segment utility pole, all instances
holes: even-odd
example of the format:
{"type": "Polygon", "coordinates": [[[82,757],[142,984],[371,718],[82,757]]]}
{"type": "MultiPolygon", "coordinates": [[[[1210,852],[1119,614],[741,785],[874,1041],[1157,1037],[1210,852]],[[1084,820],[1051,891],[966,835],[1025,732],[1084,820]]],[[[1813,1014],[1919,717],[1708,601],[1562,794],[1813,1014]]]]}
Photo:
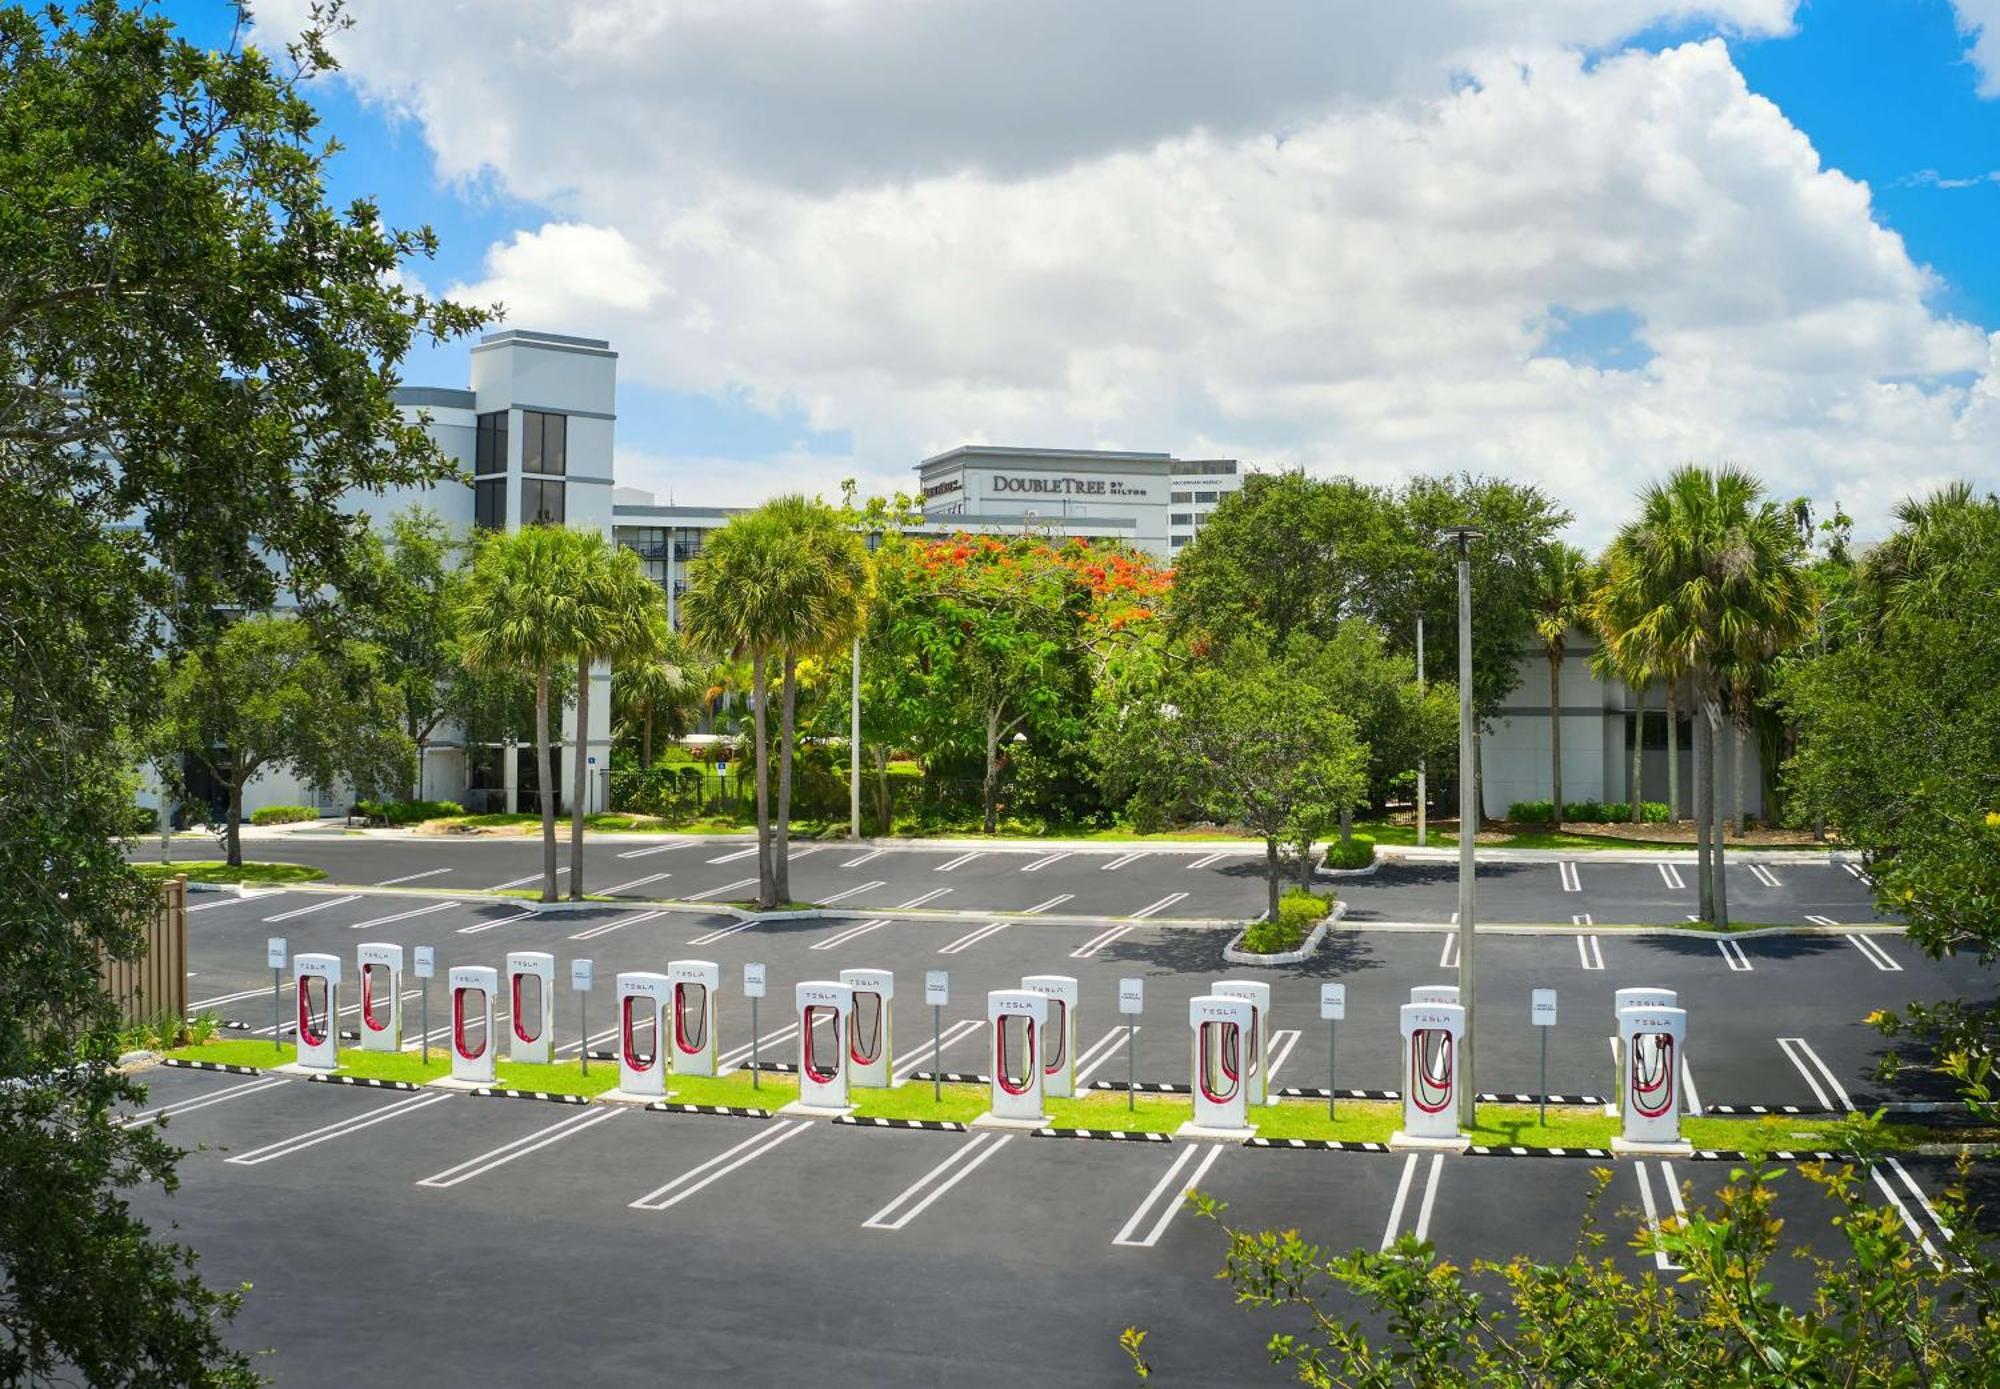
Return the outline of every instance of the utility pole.
{"type": "Polygon", "coordinates": [[[1460,1114],[1462,1128],[1469,1132],[1476,1127],[1477,1091],[1475,1064],[1476,992],[1475,911],[1477,788],[1474,773],[1473,681],[1470,544],[1482,535],[1476,528],[1461,526],[1447,530],[1457,547],[1458,665],[1461,727],[1459,769],[1460,804],[1459,825],[1459,993],[1466,1019],[1459,1060],[1460,1114]]]}
{"type": "MultiPolygon", "coordinates": [[[[1416,841],[1419,847],[1427,846],[1427,755],[1421,752],[1417,772],[1416,841]]],[[[1423,692],[1425,676],[1424,653],[1424,619],[1420,612],[1416,620],[1416,677],[1420,699],[1423,692]]]]}
{"type": "Polygon", "coordinates": [[[861,682],[860,678],[861,640],[858,632],[852,640],[851,661],[850,733],[850,838],[857,840],[861,839],[861,682]]]}

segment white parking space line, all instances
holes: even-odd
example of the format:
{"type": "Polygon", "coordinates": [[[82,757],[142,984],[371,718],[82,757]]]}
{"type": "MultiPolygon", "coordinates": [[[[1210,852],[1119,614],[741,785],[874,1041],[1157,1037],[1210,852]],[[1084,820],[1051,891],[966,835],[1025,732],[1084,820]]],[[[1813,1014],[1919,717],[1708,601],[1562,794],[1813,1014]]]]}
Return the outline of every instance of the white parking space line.
{"type": "Polygon", "coordinates": [[[1045,856],[1023,866],[1020,872],[1035,872],[1068,858],[1072,856],[1071,852],[1065,851],[1045,856]]]}
{"type": "Polygon", "coordinates": [[[1751,875],[1757,879],[1762,885],[1773,888],[1778,888],[1783,885],[1770,870],[1762,864],[1752,863],[1747,866],[1751,875]]]}
{"type": "Polygon", "coordinates": [[[1828,927],[1832,927],[1839,924],[1831,918],[1821,915],[1809,915],[1804,918],[1808,923],[1828,927]]]}
{"type": "Polygon", "coordinates": [[[672,875],[666,871],[641,877],[621,884],[600,889],[601,892],[608,895],[634,889],[667,879],[672,875]]]}
{"type": "Polygon", "coordinates": [[[1274,1084],[1277,1073],[1289,1058],[1301,1037],[1301,1031],[1293,1029],[1282,1029],[1273,1033],[1265,1083],[1267,1087],[1274,1084]]]}
{"type": "Polygon", "coordinates": [[[844,862],[837,866],[843,869],[854,868],[865,864],[882,855],[886,850],[876,849],[844,862]]]}
{"type": "Polygon", "coordinates": [[[1041,914],[1072,899],[1075,894],[1063,893],[1023,910],[1019,915],[1032,916],[1041,914]]]}
{"type": "Polygon", "coordinates": [[[708,862],[712,864],[719,864],[737,861],[755,855],[758,851],[758,846],[752,846],[709,859],[708,862]]]}
{"type": "Polygon", "coordinates": [[[1782,1051],[1800,1073],[1821,1104],[1830,1109],[1851,1112],[1856,1108],[1848,1094],[1828,1067],[1801,1037],[1781,1037],[1776,1039],[1782,1051]]]}
{"type": "MultiPolygon", "coordinates": [[[[1074,1079],[1079,1091],[1087,1083],[1091,1076],[1124,1047],[1127,1041],[1127,1033],[1124,1026],[1120,1025],[1112,1028],[1094,1043],[1082,1050],[1077,1057],[1077,1067],[1074,1079]]],[[[1136,1027],[1131,1030],[1136,1034],[1136,1027]]]]}
{"type": "Polygon", "coordinates": [[[901,1230],[925,1210],[1009,1143],[1015,1135],[984,1132],[974,1136],[862,1223],[864,1228],[891,1231],[901,1230]]]}
{"type": "Polygon", "coordinates": [[[903,903],[898,904],[890,909],[899,910],[914,909],[951,893],[954,889],[948,888],[939,888],[919,895],[903,903]]]}
{"type": "Polygon", "coordinates": [[[1175,1157],[1167,1171],[1148,1193],[1113,1239],[1114,1246],[1137,1247],[1153,1247],[1182,1206],[1185,1193],[1198,1185],[1223,1151],[1222,1145],[1188,1145],[1175,1157]],[[1166,1197],[1163,1209],[1155,1222],[1143,1237],[1135,1237],[1136,1231],[1162,1196],[1166,1197]]]}
{"type": "Polygon", "coordinates": [[[1840,866],[1852,877],[1858,881],[1866,883],[1870,881],[1865,872],[1857,864],[1843,862],[1840,866]]]}
{"type": "Polygon", "coordinates": [[[669,843],[625,851],[616,855],[620,859],[633,859],[672,851],[692,846],[695,841],[677,841],[669,843]]]}
{"type": "Polygon", "coordinates": [[[537,914],[531,911],[525,911],[514,915],[491,919],[471,924],[457,929],[457,934],[481,934],[513,923],[535,919],[537,914]]]}
{"type": "Polygon", "coordinates": [[[985,856],[986,851],[972,851],[955,857],[935,866],[932,871],[937,872],[949,872],[985,856]]]}
{"type": "Polygon", "coordinates": [[[1106,862],[1099,865],[1100,871],[1114,871],[1145,858],[1152,857],[1151,851],[1132,851],[1118,856],[1106,862]]]}
{"type": "Polygon", "coordinates": [[[590,940],[636,924],[656,919],[666,914],[662,910],[634,913],[625,913],[614,919],[585,929],[569,936],[569,940],[590,940]]]}
{"type": "Polygon", "coordinates": [[[1754,968],[1739,943],[1727,940],[1717,940],[1716,945],[1731,972],[1751,972],[1754,968]]]}
{"type": "MultiPolygon", "coordinates": [[[[984,1021],[974,1018],[963,1018],[945,1027],[937,1036],[935,1051],[940,1052],[981,1034],[985,1029],[984,1021]]],[[[932,1065],[934,1048],[920,1038],[917,1045],[892,1072],[892,1081],[896,1084],[904,1083],[920,1071],[928,1069],[932,1065]]]]}
{"type": "Polygon", "coordinates": [[[360,894],[352,894],[340,897],[324,899],[307,906],[294,909],[263,918],[263,923],[268,924],[282,922],[323,910],[355,901],[360,899],[360,894]]]}
{"type": "Polygon", "coordinates": [[[753,929],[760,924],[756,919],[740,922],[704,934],[692,939],[688,944],[697,946],[711,944],[738,933],[753,929]]]}
{"type": "Polygon", "coordinates": [[[1955,1238],[1953,1230],[1942,1219],[1932,1203],[1896,1157],[1885,1158],[1886,1165],[1893,1170],[1912,1198],[1916,1201],[1948,1241],[1955,1238]]]}
{"type": "Polygon", "coordinates": [[[1125,925],[1111,928],[1090,939],[1068,954],[1070,958],[1082,959],[1091,958],[1099,951],[1129,933],[1134,927],[1125,925]]]}
{"type": "Polygon", "coordinates": [[[154,1122],[164,1116],[176,1117],[182,1114],[288,1085],[290,1081],[284,1077],[262,1077],[200,1098],[163,1105],[131,1115],[119,1121],[117,1126],[123,1130],[154,1122]]]}
{"type": "Polygon", "coordinates": [[[1173,892],[1131,914],[1131,919],[1138,920],[1150,917],[1188,897],[1188,892],[1173,892]]]}
{"type": "Polygon", "coordinates": [[[806,1120],[772,1121],[771,1127],[680,1175],[656,1190],[629,1203],[632,1209],[659,1211],[668,1209],[743,1166],[776,1150],[779,1146],[807,1130],[812,1125],[806,1120]]]}
{"type": "Polygon", "coordinates": [[[1605,968],[1599,935],[1591,934],[1576,936],[1581,969],[1601,971],[1605,968]]]}
{"type": "Polygon", "coordinates": [[[744,1043],[718,1054],[718,1069],[733,1069],[749,1061],[753,1055],[765,1050],[788,1038],[797,1038],[797,1024],[789,1024],[758,1037],[755,1047],[749,1043],[744,1043]]]}
{"type": "Polygon", "coordinates": [[[885,885],[883,880],[872,880],[820,899],[820,906],[831,905],[885,885]]]}
{"type": "Polygon", "coordinates": [[[970,947],[1003,931],[1010,923],[1003,921],[996,921],[976,929],[940,948],[937,953],[946,955],[962,953],[970,947]]]}
{"type": "Polygon", "coordinates": [[[1870,1176],[1910,1233],[1937,1267],[1942,1268],[1944,1264],[1942,1256],[1891,1185],[1885,1178],[1880,1167],[1871,1165],[1870,1176]]]}
{"type": "Polygon", "coordinates": [[[1452,969],[1457,968],[1458,960],[1458,938],[1456,933],[1447,933],[1444,937],[1443,947],[1440,955],[1439,968],[1444,969],[1452,969]]]}
{"type": "Polygon", "coordinates": [[[1845,938],[1861,952],[1878,970],[1886,972],[1901,972],[1903,967],[1891,957],[1887,953],[1880,945],[1867,937],[1852,933],[1848,933],[1845,938]]]}
{"type": "Polygon", "coordinates": [[[809,846],[789,848],[787,855],[787,863],[791,863],[824,851],[827,846],[823,845],[807,845],[809,846]]]}
{"type": "Polygon", "coordinates": [[[226,897],[216,901],[201,903],[187,907],[186,912],[192,913],[225,906],[236,905],[244,902],[272,896],[285,895],[285,889],[243,894],[242,896],[226,897]]]}
{"type": "Polygon", "coordinates": [[[1579,926],[1590,926],[1595,924],[1591,913],[1583,913],[1581,914],[1574,914],[1572,917],[1572,924],[1579,926]]]}
{"type": "Polygon", "coordinates": [[[691,894],[686,900],[692,901],[707,900],[719,897],[731,892],[758,886],[760,880],[754,877],[733,882],[695,894],[691,894]]]}
{"type": "Polygon", "coordinates": [[[1685,1054],[1681,1053],[1678,1063],[1682,1092],[1684,1099],[1684,1109],[1687,1114],[1698,1117],[1704,1113],[1698,1090],[1693,1081],[1691,1072],[1685,1054]]]}
{"type": "Polygon", "coordinates": [[[1580,878],[1577,864],[1571,861],[1561,861],[1558,865],[1561,877],[1562,891],[1567,892],[1581,892],[1580,878]]]}
{"type": "Polygon", "coordinates": [[[373,886],[387,886],[416,881],[445,874],[454,871],[449,867],[441,867],[435,869],[414,873],[377,882],[373,886]]]}
{"type": "MultiPolygon", "coordinates": [[[[215,1005],[268,995],[272,991],[268,986],[251,988],[192,1002],[188,1005],[189,1015],[194,1014],[198,1010],[215,1005]]],[[[285,980],[282,985],[283,991],[290,991],[294,986],[293,980],[285,980]]]]}
{"type": "MultiPolygon", "coordinates": [[[[1392,1248],[1402,1231],[1403,1217],[1418,1166],[1424,1155],[1419,1153],[1408,1155],[1378,1251],[1385,1252],[1392,1248]]],[[[1442,1155],[1433,1153],[1416,1221],[1411,1231],[1418,1240],[1427,1240],[1442,1168],[1442,1155]]]]}
{"type": "MultiPolygon", "coordinates": [[[[1646,1161],[1642,1159],[1634,1162],[1645,1218],[1645,1223],[1650,1236],[1657,1238],[1661,1228],[1661,1224],[1646,1161]]],[[[1670,1165],[1661,1161],[1661,1177],[1673,1198],[1676,1214],[1680,1214],[1680,1201],[1677,1184],[1671,1173],[1670,1165]]],[[[1657,1269],[1663,1272],[1681,1271],[1681,1266],[1671,1261],[1665,1249],[1656,1248],[1651,1252],[1657,1269]]]]}
{"type": "Polygon", "coordinates": [[[1686,886],[1676,865],[1668,863],[1660,863],[1656,865],[1666,887],[1673,890],[1684,890],[1686,886]]]}
{"type": "Polygon", "coordinates": [[[581,1114],[572,1114],[542,1128],[416,1182],[418,1186],[440,1189],[454,1187],[614,1118],[627,1111],[617,1105],[588,1108],[581,1114]]]}
{"type": "MultiPolygon", "coordinates": [[[[485,891],[497,891],[542,882],[544,875],[541,871],[537,872],[522,877],[493,885],[485,891]]],[[[569,867],[565,865],[557,868],[555,875],[559,878],[569,873],[569,867]]]]}
{"type": "Polygon", "coordinates": [[[451,1095],[440,1093],[420,1093],[376,1108],[368,1113],[347,1118],[225,1159],[229,1165],[254,1166],[301,1151],[321,1143],[348,1136],[379,1124],[410,1115],[450,1099],[451,1095]]]}
{"type": "Polygon", "coordinates": [[[810,949],[816,951],[830,950],[890,924],[889,919],[874,919],[837,933],[823,941],[813,944],[810,949]]]}
{"type": "Polygon", "coordinates": [[[1232,856],[1228,850],[1205,855],[1185,864],[1184,867],[1190,870],[1202,868],[1209,866],[1224,858],[1232,856]]]}

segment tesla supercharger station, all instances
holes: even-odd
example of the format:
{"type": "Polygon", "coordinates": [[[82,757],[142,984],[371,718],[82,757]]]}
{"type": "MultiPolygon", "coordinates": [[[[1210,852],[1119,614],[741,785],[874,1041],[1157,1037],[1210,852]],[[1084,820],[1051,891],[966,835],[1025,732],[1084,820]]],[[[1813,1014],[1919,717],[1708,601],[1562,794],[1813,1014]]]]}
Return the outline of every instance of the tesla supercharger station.
{"type": "Polygon", "coordinates": [[[1189,1018],[1192,1036],[1193,1128],[1239,1132],[1248,1128],[1247,1089],[1239,1061],[1255,1018],[1253,1005],[1248,998],[1209,994],[1190,999],[1189,1018]]]}
{"type": "Polygon", "coordinates": [[[667,972],[671,987],[671,1069],[692,1076],[714,1076],[718,1069],[717,1012],[720,976],[718,963],[699,960],[670,961],[667,972]]]}
{"type": "Polygon", "coordinates": [[[1045,1032],[1051,1001],[1046,994],[1026,989],[993,991],[988,993],[988,1017],[993,1041],[991,1113],[996,1120],[1043,1123],[1046,1072],[1041,1059],[1039,1042],[1045,1032]]]}
{"type": "Polygon", "coordinates": [[[360,994],[360,1047],[368,1051],[400,1052],[402,1044],[402,982],[405,952],[400,944],[365,943],[356,947],[360,994]]]}
{"type": "Polygon", "coordinates": [[[1460,1001],[1460,985],[1424,985],[1411,987],[1410,1002],[1414,1004],[1448,1004],[1457,1005],[1460,1001]]]}
{"type": "Polygon", "coordinates": [[[1400,1008],[1400,1029],[1404,1047],[1404,1123],[1399,1137],[1446,1142],[1462,1139],[1457,1114],[1459,1101],[1457,1064],[1465,1017],[1463,1006],[1453,1003],[1410,1003],[1400,1008]]]}
{"type": "Polygon", "coordinates": [[[1250,1107],[1260,1107],[1277,1102],[1268,1093],[1267,1079],[1272,991],[1269,983],[1247,980],[1224,980],[1212,985],[1210,993],[1215,996],[1244,998],[1252,1004],[1252,1023],[1244,1039],[1239,1067],[1248,1064],[1243,1076],[1246,1088],[1246,1104],[1250,1107]]]}
{"type": "Polygon", "coordinates": [[[1678,1008],[1676,991],[1658,988],[1627,988],[1614,991],[1614,1029],[1610,1039],[1612,1058],[1611,1084],[1605,1096],[1605,1114],[1615,1117],[1619,1114],[1625,1073],[1623,1040],[1619,1034],[1617,1024],[1623,1013],[1632,1008],[1678,1008]]]}
{"type": "Polygon", "coordinates": [[[627,1095],[666,1096],[665,1012],[670,994],[670,982],[665,975],[649,972],[627,972],[618,974],[616,984],[616,1004],[618,1023],[619,1090],[627,1095]],[[637,1044],[642,1033],[650,1036],[650,1051],[641,1051],[637,1044]]]}
{"type": "Polygon", "coordinates": [[[806,1108],[847,1109],[849,1101],[848,1029],[853,1007],[853,990],[847,983],[834,981],[807,981],[795,985],[795,1003],[800,1030],[799,1103],[806,1108]]]}
{"type": "Polygon", "coordinates": [[[888,1088],[892,1085],[894,972],[880,969],[855,968],[841,970],[838,981],[850,990],[851,998],[847,1014],[849,1042],[847,1084],[858,1088],[888,1088]]]}
{"type": "Polygon", "coordinates": [[[1050,1097],[1068,1098],[1075,1095],[1077,1012],[1080,1000],[1080,983],[1072,976],[1026,976],[1022,981],[1022,989],[1045,996],[1049,1002],[1038,1043],[1043,1075],[1043,1093],[1050,1097]]]}
{"type": "Polygon", "coordinates": [[[555,959],[550,953],[530,952],[508,952],[505,962],[511,1016],[509,1057],[516,1064],[549,1064],[552,1059],[554,1016],[555,959]]]}
{"type": "Polygon", "coordinates": [[[341,967],[338,957],[326,954],[303,953],[293,956],[296,1027],[296,1064],[310,1068],[332,1070],[338,1065],[338,1001],[341,967]]]}
{"type": "Polygon", "coordinates": [[[1677,1148],[1681,1145],[1680,1122],[1679,1061],[1686,1034],[1686,1012],[1676,1007],[1642,1006],[1623,1009],[1618,1016],[1618,1035],[1624,1060],[1619,1096],[1622,1111],[1621,1144],[1637,1149],[1677,1148]]]}
{"type": "Polygon", "coordinates": [[[457,966],[450,969],[448,979],[451,1019],[451,1075],[454,1080],[491,1084],[495,1081],[496,1043],[494,1036],[495,996],[498,986],[498,973],[490,966],[457,966]]]}

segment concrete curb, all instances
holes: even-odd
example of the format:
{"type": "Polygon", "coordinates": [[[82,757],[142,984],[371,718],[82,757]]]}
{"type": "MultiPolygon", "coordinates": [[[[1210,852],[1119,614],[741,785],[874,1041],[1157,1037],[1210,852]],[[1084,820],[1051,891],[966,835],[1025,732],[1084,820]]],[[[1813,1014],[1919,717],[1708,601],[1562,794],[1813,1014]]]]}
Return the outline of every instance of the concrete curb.
{"type": "Polygon", "coordinates": [[[1298,950],[1268,954],[1260,954],[1242,949],[1241,944],[1250,928],[1245,926],[1223,948],[1223,959],[1229,963],[1254,966],[1265,965],[1275,966],[1302,963],[1312,958],[1332,927],[1344,917],[1347,907],[1345,901],[1336,901],[1332,910],[1310,931],[1298,950]]]}
{"type": "Polygon", "coordinates": [[[839,1125],[941,1132],[967,1132],[967,1125],[956,1121],[934,1121],[930,1120],[856,1116],[850,1114],[837,1116],[832,1122],[839,1125]]]}
{"type": "Polygon", "coordinates": [[[1362,868],[1338,869],[1316,866],[1314,872],[1315,877],[1335,880],[1342,879],[1370,877],[1376,875],[1383,861],[1378,849],[1378,856],[1362,868]]]}
{"type": "Polygon", "coordinates": [[[1039,1138],[1073,1139],[1154,1143],[1172,1143],[1171,1135],[1149,1131],[1132,1131],[1048,1126],[1032,1130],[1031,1136],[1039,1138]]]}
{"type": "Polygon", "coordinates": [[[377,1078],[315,1073],[305,1076],[307,1083],[333,1084],[363,1088],[384,1089],[402,1091],[414,1091],[425,1087],[412,1082],[377,1078]]]}
{"type": "Polygon", "coordinates": [[[643,1106],[645,1112],[689,1114],[768,1120],[773,1117],[773,1111],[751,1107],[708,1105],[668,1101],[654,1101],[643,1106]]]}
{"type": "Polygon", "coordinates": [[[532,1100],[580,1106],[590,1104],[591,1097],[555,1092],[534,1091],[503,1087],[481,1086],[464,1093],[479,1097],[532,1100]]]}
{"type": "Polygon", "coordinates": [[[165,1067],[244,1075],[263,1075],[272,1073],[269,1069],[231,1064],[170,1057],[162,1057],[159,1063],[165,1067]]]}

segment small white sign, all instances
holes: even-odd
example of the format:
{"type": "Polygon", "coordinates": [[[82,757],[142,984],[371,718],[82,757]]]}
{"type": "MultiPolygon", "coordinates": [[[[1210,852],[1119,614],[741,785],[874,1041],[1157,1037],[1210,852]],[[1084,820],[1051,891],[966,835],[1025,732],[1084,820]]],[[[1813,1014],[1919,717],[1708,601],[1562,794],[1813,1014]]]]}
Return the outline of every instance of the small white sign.
{"type": "Polygon", "coordinates": [[[267,967],[277,970],[285,968],[287,959],[287,942],[285,937],[272,937],[267,939],[267,967]]]}
{"type": "Polygon", "coordinates": [[[751,962],[744,965],[743,976],[743,991],[746,998],[763,998],[766,992],[766,966],[762,963],[751,962]]]}
{"type": "Polygon", "coordinates": [[[591,992],[593,981],[593,960],[586,958],[572,960],[570,976],[571,987],[574,992],[591,992]]]}
{"type": "Polygon", "coordinates": [[[1121,1015],[1136,1015],[1143,1012],[1144,987],[1142,978],[1120,978],[1118,989],[1118,1010],[1121,1015]]]}
{"type": "Polygon", "coordinates": [[[1531,1022],[1537,1026],[1555,1026],[1557,1021],[1557,991],[1552,988],[1537,988],[1532,991],[1531,1004],[1531,1022]]]}
{"type": "Polygon", "coordinates": [[[1345,983],[1330,982],[1322,984],[1320,995],[1320,1015],[1322,1020],[1333,1021],[1344,1020],[1345,1010],[1345,983]]]}
{"type": "Polygon", "coordinates": [[[932,970],[925,973],[925,1001],[928,1006],[940,1007],[949,1006],[949,973],[944,970],[932,970]]]}
{"type": "Polygon", "coordinates": [[[414,970],[416,978],[427,979],[435,976],[435,947],[426,945],[419,945],[414,948],[414,970]]]}

